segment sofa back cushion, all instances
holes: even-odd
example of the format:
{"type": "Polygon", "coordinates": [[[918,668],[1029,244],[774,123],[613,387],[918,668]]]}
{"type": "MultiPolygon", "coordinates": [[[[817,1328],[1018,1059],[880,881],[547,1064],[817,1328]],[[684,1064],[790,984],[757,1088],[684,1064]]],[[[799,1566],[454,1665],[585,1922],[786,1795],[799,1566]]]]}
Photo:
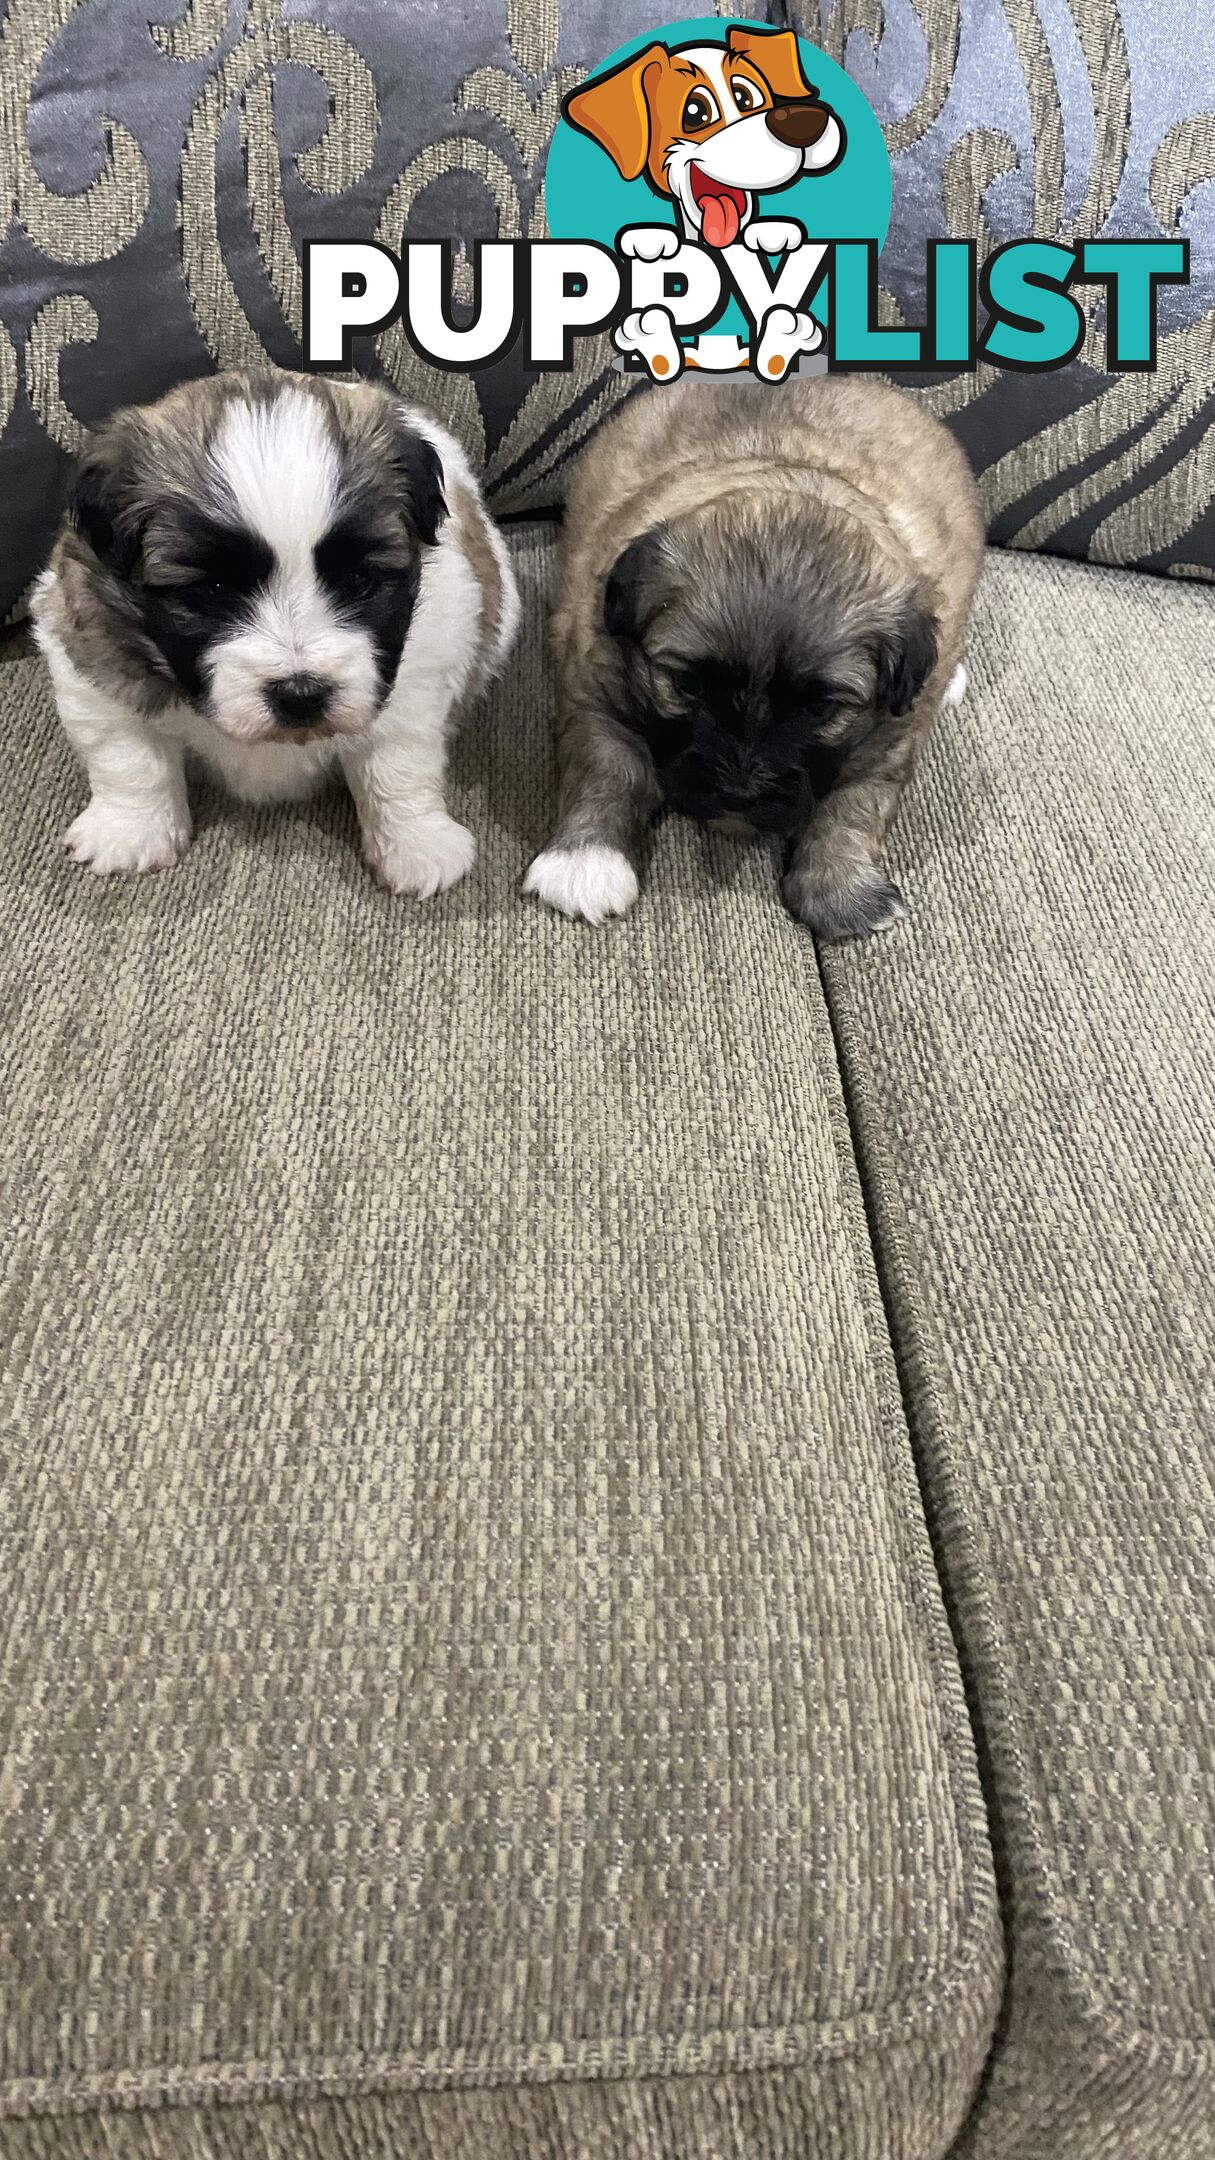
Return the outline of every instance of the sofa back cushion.
{"type": "Polygon", "coordinates": [[[1074,295],[1089,312],[1086,340],[1074,363],[1051,373],[1022,374],[985,365],[915,389],[956,429],[976,468],[992,538],[997,542],[1184,575],[1215,577],[1215,23],[1215,0],[1064,0],[1048,9],[1025,0],[924,0],[885,10],[873,0],[789,0],[795,26],[848,68],[882,121],[893,163],[893,219],[880,262],[885,319],[924,322],[926,240],[936,236],[978,237],[980,259],[1004,240],[1190,237],[1190,282],[1158,289],[1159,363],[1151,373],[1106,373],[1103,288],[1077,286],[1074,295]]]}
{"type": "MultiPolygon", "coordinates": [[[[17,603],[48,550],[80,432],[121,404],[151,398],[184,378],[237,364],[300,365],[304,239],[526,238],[543,232],[543,168],[563,94],[616,45],[657,22],[709,15],[714,0],[487,0],[461,11],[416,1],[314,0],[288,7],[193,0],[184,8],[26,0],[1,47],[7,109],[22,116],[10,142],[12,218],[0,236],[0,488],[7,513],[0,562],[0,621],[17,603]]],[[[473,377],[426,366],[397,324],[357,357],[442,413],[471,449],[499,511],[543,507],[558,499],[561,464],[625,389],[604,339],[581,341],[573,374],[528,373],[515,353],[473,377]]],[[[468,260],[460,254],[456,289],[471,298],[468,260]]],[[[762,15],[763,0],[728,12],[762,15]]]]}
{"type": "MultiPolygon", "coordinates": [[[[184,377],[244,362],[300,363],[304,238],[530,237],[543,231],[543,164],[564,92],[616,45],[660,22],[707,15],[711,0],[487,0],[457,17],[416,0],[301,0],[289,7],[194,0],[163,22],[143,6],[28,0],[6,23],[2,60],[7,110],[22,116],[8,138],[12,216],[0,239],[0,492],[5,508],[0,620],[19,603],[48,549],[80,432],[121,403],[152,397],[184,377]]],[[[1191,285],[1161,288],[1159,369],[1149,375],[1106,376],[1099,287],[1086,346],[1072,366],[1047,376],[978,369],[919,389],[956,428],[979,470],[993,537],[1004,542],[1215,576],[1215,462],[1209,430],[1215,387],[1215,0],[1068,0],[1053,11],[1050,39],[1027,0],[921,0],[887,14],[872,0],[715,1],[718,14],[786,19],[848,67],[882,118],[895,165],[894,223],[881,260],[886,311],[921,320],[926,237],[977,234],[982,248],[1011,236],[1190,235],[1191,285]]],[[[579,341],[572,374],[532,374],[514,351],[474,377],[428,367],[396,324],[357,358],[437,408],[470,446],[499,512],[538,510],[559,502],[567,460],[628,389],[602,339],[579,341]]],[[[467,260],[458,256],[458,290],[469,293],[467,260]]]]}

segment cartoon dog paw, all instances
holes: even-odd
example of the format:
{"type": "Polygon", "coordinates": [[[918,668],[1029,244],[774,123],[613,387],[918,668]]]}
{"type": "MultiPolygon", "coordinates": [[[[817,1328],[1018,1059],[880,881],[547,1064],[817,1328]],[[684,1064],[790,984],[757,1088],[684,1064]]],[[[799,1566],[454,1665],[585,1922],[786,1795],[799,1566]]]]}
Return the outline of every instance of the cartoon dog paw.
{"type": "Polygon", "coordinates": [[[769,310],[764,319],[753,363],[756,372],[767,381],[782,380],[799,355],[817,350],[823,342],[822,329],[808,313],[777,305],[769,310]]]}
{"type": "Polygon", "coordinates": [[[623,230],[619,235],[618,244],[621,254],[647,262],[655,262],[678,254],[681,243],[679,234],[670,226],[639,227],[623,230]]]}
{"type": "Polygon", "coordinates": [[[807,238],[805,227],[796,220],[786,219],[761,219],[747,226],[742,234],[743,244],[753,252],[774,255],[788,253],[799,247],[807,238]]]}
{"type": "Polygon", "coordinates": [[[641,359],[655,381],[672,382],[683,370],[685,357],[670,312],[656,304],[641,310],[635,310],[626,316],[613,332],[613,341],[623,353],[641,359]]]}

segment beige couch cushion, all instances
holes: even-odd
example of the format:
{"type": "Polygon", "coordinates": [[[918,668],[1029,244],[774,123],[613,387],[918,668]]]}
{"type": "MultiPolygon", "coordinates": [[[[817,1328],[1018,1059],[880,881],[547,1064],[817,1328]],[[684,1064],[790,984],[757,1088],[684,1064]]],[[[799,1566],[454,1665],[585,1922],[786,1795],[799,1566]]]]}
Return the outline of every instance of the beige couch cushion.
{"type": "Polygon", "coordinates": [[[812,946],[782,914],[764,863],[670,827],[648,901],[630,924],[596,935],[523,904],[516,887],[551,812],[540,622],[547,543],[521,546],[529,626],[509,684],[469,737],[460,793],[485,847],[474,882],[426,909],[388,900],[361,869],[345,799],[257,815],[207,800],[193,853],[177,872],[103,885],[69,865],[56,838],[84,796],[32,661],[0,670],[8,764],[2,811],[9,1015],[5,1174],[15,1230],[3,1244],[3,1802],[0,1835],[5,2160],[245,2160],[712,2159],[940,2159],[970,2101],[993,2023],[999,1955],[984,1824],[965,1709],[913,1475],[812,946]]]}
{"type": "Polygon", "coordinates": [[[1215,1509],[1215,1112],[1215,612],[1209,592],[1117,573],[991,556],[973,641],[971,698],[941,729],[897,840],[897,871],[913,900],[909,926],[888,942],[833,952],[826,964],[941,1557],[967,1652],[1012,1923],[1012,1998],[992,2072],[962,2154],[988,2160],[1208,2160],[1215,2150],[1215,1509]]]}

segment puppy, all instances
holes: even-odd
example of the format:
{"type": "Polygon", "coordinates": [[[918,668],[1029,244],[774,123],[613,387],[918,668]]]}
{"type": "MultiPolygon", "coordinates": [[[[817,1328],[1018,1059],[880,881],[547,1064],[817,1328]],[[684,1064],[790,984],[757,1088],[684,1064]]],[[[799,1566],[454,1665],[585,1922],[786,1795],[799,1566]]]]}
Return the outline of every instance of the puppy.
{"type": "MultiPolygon", "coordinates": [[[[847,144],[842,124],[803,73],[797,37],[792,33],[731,24],[724,44],[653,45],[566,95],[562,110],[570,123],[600,145],[626,180],[644,179],[655,196],[674,204],[678,229],[657,225],[627,227],[618,240],[622,252],[651,262],[674,256],[685,239],[724,253],[737,244],[755,252],[777,255],[798,249],[807,238],[803,226],[792,218],[756,217],[756,197],[786,189],[805,174],[823,175],[839,164],[847,144]]],[[[734,337],[707,335],[683,348],[670,312],[656,305],[627,316],[614,334],[619,349],[642,360],[656,378],[670,381],[685,366],[726,369],[747,365],[750,353],[734,337]]],[[[779,379],[800,351],[813,352],[823,342],[820,328],[807,313],[774,304],[757,327],[755,364],[765,379],[779,379]]]]}
{"type": "Polygon", "coordinates": [[[826,377],[769,387],[690,380],[629,404],[583,453],[570,490],[552,626],[558,700],[560,792],[556,835],[530,868],[524,889],[564,912],[597,923],[634,905],[644,832],[661,803],[702,822],[729,821],[775,837],[784,848],[783,896],[795,917],[826,938],[867,935],[903,915],[903,898],[882,869],[881,851],[902,791],[940,704],[962,695],[962,638],[981,563],[983,530],[970,468],[950,435],[907,394],[867,378],[826,377]]]}
{"type": "Polygon", "coordinates": [[[63,727],[87,770],[92,798],[64,837],[73,858],[99,874],[144,872],[176,863],[192,837],[183,761],[193,751],[244,800],[301,798],[337,765],[357,804],[366,861],[391,892],[427,897],[454,884],[474,863],[475,839],[445,808],[445,760],[452,719],[502,664],[519,612],[508,560],[458,444],[432,419],[379,388],[282,373],[248,372],[188,382],[151,407],[121,410],[88,443],[64,525],[34,599],[35,633],[50,668],[63,727]]]}

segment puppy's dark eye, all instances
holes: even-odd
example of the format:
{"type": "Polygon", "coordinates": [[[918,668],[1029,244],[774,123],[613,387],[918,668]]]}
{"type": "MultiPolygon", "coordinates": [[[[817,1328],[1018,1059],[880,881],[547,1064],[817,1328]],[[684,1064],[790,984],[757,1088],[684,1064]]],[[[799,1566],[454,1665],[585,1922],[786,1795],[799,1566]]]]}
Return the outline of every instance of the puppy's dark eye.
{"type": "Polygon", "coordinates": [[[364,593],[373,590],[379,582],[380,573],[371,561],[365,559],[360,562],[350,562],[344,566],[334,582],[337,590],[352,593],[364,593]]]}
{"type": "Polygon", "coordinates": [[[161,604],[181,612],[231,609],[251,600],[272,574],[275,557],[262,537],[240,528],[221,526],[188,506],[174,506],[172,514],[164,513],[154,537],[147,573],[148,592],[161,604]]]}
{"type": "Polygon", "coordinates": [[[374,593],[399,573],[401,566],[380,552],[352,521],[338,523],[317,545],[314,557],[318,578],[338,599],[354,603],[374,593]]]}
{"type": "Polygon", "coordinates": [[[799,710],[817,724],[831,722],[839,715],[847,695],[835,684],[817,676],[809,676],[799,680],[794,686],[794,700],[799,710]]]}
{"type": "Polygon", "coordinates": [[[338,607],[357,611],[372,605],[390,586],[392,571],[371,557],[345,562],[338,571],[324,580],[338,607]]]}
{"type": "Polygon", "coordinates": [[[712,125],[720,117],[716,101],[708,89],[698,88],[689,95],[683,109],[681,125],[688,132],[697,133],[712,125]]]}
{"type": "Polygon", "coordinates": [[[201,607],[214,604],[230,596],[235,588],[220,574],[192,574],[184,573],[176,577],[148,581],[148,591],[163,603],[187,607],[201,607]]]}
{"type": "Polygon", "coordinates": [[[702,697],[704,686],[702,671],[697,666],[690,664],[672,664],[668,669],[668,677],[672,688],[679,697],[692,702],[702,697]]]}

